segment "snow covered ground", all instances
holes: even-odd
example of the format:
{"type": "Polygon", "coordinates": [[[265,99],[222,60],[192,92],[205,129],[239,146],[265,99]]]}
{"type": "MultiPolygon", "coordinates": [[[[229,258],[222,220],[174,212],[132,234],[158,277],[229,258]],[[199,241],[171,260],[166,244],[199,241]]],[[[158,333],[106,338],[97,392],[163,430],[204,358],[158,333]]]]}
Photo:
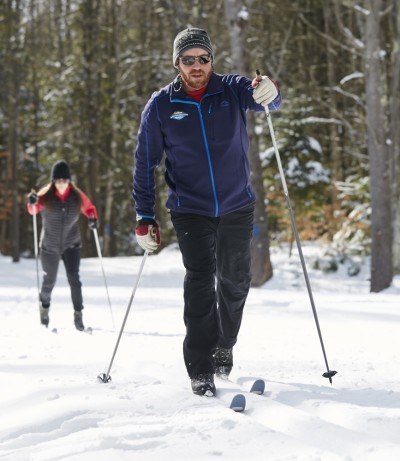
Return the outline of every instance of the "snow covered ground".
{"type": "Polygon", "coordinates": [[[35,260],[22,260],[17,264],[0,255],[0,460],[29,461],[170,461],[248,460],[398,461],[400,453],[400,277],[395,278],[392,288],[378,294],[369,293],[367,262],[357,277],[347,277],[344,265],[334,274],[327,275],[310,269],[311,259],[321,251],[319,247],[307,244],[304,248],[323,338],[330,368],[338,371],[331,386],[321,375],[326,369],[297,253],[290,258],[286,249],[273,249],[274,279],[260,288],[251,290],[238,343],[234,351],[235,365],[231,383],[217,381],[218,398],[199,397],[192,394],[182,359],[183,322],[182,317],[182,282],[184,274],[179,252],[174,245],[148,258],[111,371],[112,383],[104,384],[97,381],[97,374],[107,372],[142,257],[103,258],[113,308],[111,316],[98,258],[82,260],[81,272],[85,301],[84,322],[93,328],[93,334],[81,333],[73,328],[73,314],[64,270],[61,265],[50,314],[50,326],[47,330],[39,324],[35,260]],[[237,391],[246,394],[247,410],[240,414],[228,409],[229,400],[237,391]],[[255,378],[265,378],[267,390],[262,397],[246,392],[255,378]],[[50,332],[56,326],[59,334],[50,332]]]}

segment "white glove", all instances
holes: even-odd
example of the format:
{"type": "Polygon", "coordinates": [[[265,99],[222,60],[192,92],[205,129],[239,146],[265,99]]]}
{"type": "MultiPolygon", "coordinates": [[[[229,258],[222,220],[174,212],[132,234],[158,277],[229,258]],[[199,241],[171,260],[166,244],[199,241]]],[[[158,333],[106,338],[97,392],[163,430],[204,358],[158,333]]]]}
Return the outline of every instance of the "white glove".
{"type": "Polygon", "coordinates": [[[259,104],[266,106],[275,99],[278,95],[278,90],[274,82],[270,78],[266,76],[262,76],[262,79],[254,90],[253,95],[254,100],[259,104]]]}
{"type": "Polygon", "coordinates": [[[160,234],[158,225],[154,219],[147,218],[143,218],[138,221],[136,226],[135,233],[137,241],[141,248],[149,252],[155,251],[159,246],[161,242],[160,234]]]}

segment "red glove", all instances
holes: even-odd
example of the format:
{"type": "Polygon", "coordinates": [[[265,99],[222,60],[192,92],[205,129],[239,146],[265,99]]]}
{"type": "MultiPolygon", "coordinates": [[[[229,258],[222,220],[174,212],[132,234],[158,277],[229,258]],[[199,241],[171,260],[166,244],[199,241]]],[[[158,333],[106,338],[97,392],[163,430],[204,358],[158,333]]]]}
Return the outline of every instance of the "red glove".
{"type": "Polygon", "coordinates": [[[146,251],[151,252],[157,249],[161,242],[159,227],[157,223],[154,219],[148,218],[140,218],[136,225],[135,233],[138,244],[146,251]]]}

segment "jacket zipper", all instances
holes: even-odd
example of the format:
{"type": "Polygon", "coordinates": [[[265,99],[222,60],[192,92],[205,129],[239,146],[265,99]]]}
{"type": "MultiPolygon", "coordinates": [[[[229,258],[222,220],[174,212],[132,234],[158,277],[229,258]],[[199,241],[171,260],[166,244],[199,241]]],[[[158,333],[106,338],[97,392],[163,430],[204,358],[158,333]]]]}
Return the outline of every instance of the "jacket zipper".
{"type": "MultiPolygon", "coordinates": [[[[201,102],[200,104],[194,101],[189,101],[174,99],[170,102],[179,102],[179,103],[195,105],[197,107],[201,125],[206,152],[207,159],[212,188],[214,201],[215,211],[215,216],[217,217],[219,213],[219,204],[217,196],[214,176],[211,161],[211,157],[205,129],[204,122],[201,111],[201,102]]],[[[205,94],[202,99],[203,100],[209,94],[205,94]]],[[[209,108],[209,114],[211,111],[211,104],[209,108]]],[[[178,200],[178,207],[179,205],[179,198],[178,200]]]]}
{"type": "Polygon", "coordinates": [[[219,213],[219,205],[216,192],[215,181],[212,167],[211,158],[205,129],[204,124],[204,122],[201,111],[201,106],[199,103],[197,106],[201,124],[203,135],[206,151],[208,164],[209,168],[210,176],[212,187],[214,199],[215,209],[215,216],[217,217],[219,213]]]}

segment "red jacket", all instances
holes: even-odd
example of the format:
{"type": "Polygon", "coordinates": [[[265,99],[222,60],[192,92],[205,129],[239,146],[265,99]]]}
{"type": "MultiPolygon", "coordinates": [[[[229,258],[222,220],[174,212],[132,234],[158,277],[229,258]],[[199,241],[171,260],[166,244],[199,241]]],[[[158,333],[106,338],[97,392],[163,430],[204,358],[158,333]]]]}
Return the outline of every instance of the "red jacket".
{"type": "Polygon", "coordinates": [[[40,212],[42,216],[42,228],[40,240],[40,247],[45,251],[61,254],[68,248],[81,246],[81,240],[79,228],[79,218],[81,211],[88,219],[93,218],[98,219],[96,207],[92,204],[89,198],[83,192],[76,188],[72,189],[70,184],[63,196],[56,189],[53,198],[49,199],[46,195],[50,188],[50,184],[38,192],[39,200],[38,205],[27,205],[28,212],[32,215],[40,212]],[[82,205],[79,208],[79,200],[76,198],[78,193],[82,205]]]}

